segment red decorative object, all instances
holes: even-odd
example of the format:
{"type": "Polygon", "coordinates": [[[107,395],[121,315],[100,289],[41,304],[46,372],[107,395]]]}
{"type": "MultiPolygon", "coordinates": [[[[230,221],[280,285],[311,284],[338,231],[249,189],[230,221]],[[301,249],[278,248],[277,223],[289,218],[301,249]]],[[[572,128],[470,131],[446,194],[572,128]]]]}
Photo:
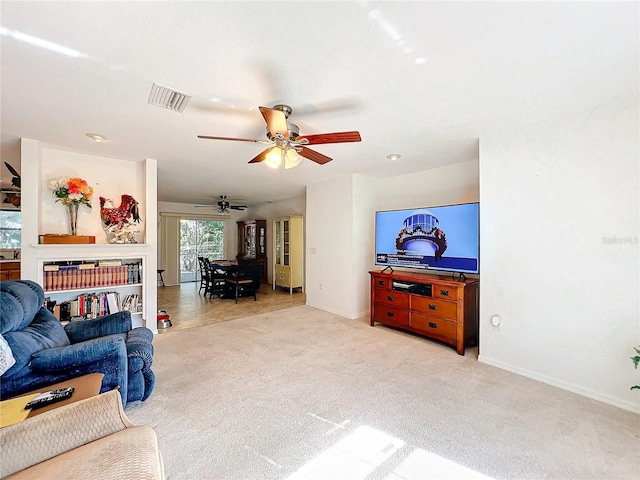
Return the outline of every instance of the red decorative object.
{"type": "Polygon", "coordinates": [[[131,196],[124,193],[121,197],[121,202],[120,206],[116,208],[112,208],[105,206],[109,200],[103,197],[99,197],[101,212],[101,218],[105,226],[112,226],[113,225],[123,227],[131,223],[128,218],[132,216],[133,222],[137,223],[141,222],[138,209],[138,202],[131,196]]]}
{"type": "Polygon", "coordinates": [[[112,243],[136,243],[134,233],[129,227],[142,221],[139,215],[138,203],[131,195],[123,194],[121,197],[121,204],[117,208],[113,206],[113,201],[99,196],[100,204],[100,215],[106,231],[108,235],[113,236],[108,240],[112,243]]]}

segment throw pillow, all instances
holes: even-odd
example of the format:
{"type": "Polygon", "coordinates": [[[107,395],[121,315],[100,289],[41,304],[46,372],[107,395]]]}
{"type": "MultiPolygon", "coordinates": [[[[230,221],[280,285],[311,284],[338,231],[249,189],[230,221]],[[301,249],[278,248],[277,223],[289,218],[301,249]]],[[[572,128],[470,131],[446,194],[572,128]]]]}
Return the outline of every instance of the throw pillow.
{"type": "Polygon", "coordinates": [[[5,372],[15,364],[15,359],[9,346],[7,342],[1,334],[0,337],[0,375],[4,374],[5,372]]]}

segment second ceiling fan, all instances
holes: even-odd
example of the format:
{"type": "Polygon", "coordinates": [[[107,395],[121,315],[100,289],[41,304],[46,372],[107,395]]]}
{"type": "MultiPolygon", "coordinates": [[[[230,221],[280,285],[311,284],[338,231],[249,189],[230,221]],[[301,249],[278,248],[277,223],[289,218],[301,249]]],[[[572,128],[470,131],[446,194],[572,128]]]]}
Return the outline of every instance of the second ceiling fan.
{"type": "Polygon", "coordinates": [[[361,141],[361,137],[358,131],[353,131],[306,135],[301,135],[297,125],[286,122],[293,110],[289,105],[279,104],[271,108],[260,106],[259,109],[267,124],[267,136],[268,140],[198,135],[198,138],[206,139],[240,141],[258,143],[269,146],[248,162],[257,163],[265,161],[269,166],[276,168],[281,165],[287,168],[292,168],[298,165],[304,157],[314,162],[322,165],[333,159],[313,150],[306,145],[357,142],[361,141]]]}
{"type": "MultiPolygon", "coordinates": [[[[217,202],[217,213],[223,215],[228,215],[230,212],[230,210],[239,210],[241,211],[249,208],[245,205],[231,205],[227,199],[227,195],[219,195],[220,200],[217,202]]],[[[195,207],[215,207],[216,205],[195,205],[195,207]]]]}

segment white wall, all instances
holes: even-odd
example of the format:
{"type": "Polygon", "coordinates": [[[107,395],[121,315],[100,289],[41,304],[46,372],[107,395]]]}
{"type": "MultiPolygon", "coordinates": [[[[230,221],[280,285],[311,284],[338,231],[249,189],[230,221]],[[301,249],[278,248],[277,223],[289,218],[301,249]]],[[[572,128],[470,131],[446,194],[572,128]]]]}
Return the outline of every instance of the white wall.
{"type": "Polygon", "coordinates": [[[306,262],[307,304],[349,318],[355,318],[363,313],[354,309],[354,297],[359,293],[353,282],[353,272],[356,264],[353,257],[359,246],[353,234],[354,211],[353,213],[354,196],[353,175],[344,175],[328,182],[307,186],[307,206],[306,229],[307,241],[305,250],[306,262]]]}
{"type": "Polygon", "coordinates": [[[40,207],[39,222],[39,231],[44,233],[61,234],[70,234],[67,216],[67,208],[57,200],[49,186],[50,181],[58,178],[78,176],[86,180],[89,185],[94,188],[94,192],[91,209],[85,206],[79,207],[78,220],[78,235],[95,235],[96,243],[109,244],[100,216],[100,197],[112,200],[117,208],[120,204],[122,194],[132,195],[139,203],[139,212],[143,221],[139,225],[136,241],[145,244],[145,231],[147,227],[154,228],[153,218],[147,223],[147,210],[148,206],[144,200],[145,184],[145,165],[142,161],[138,162],[80,154],[52,148],[41,148],[41,174],[39,195],[42,200],[40,207]]]}
{"type": "Polygon", "coordinates": [[[479,178],[478,159],[448,166],[381,180],[377,197],[378,201],[377,210],[385,210],[434,206],[462,203],[476,202],[479,198],[479,178]]]}
{"type": "Polygon", "coordinates": [[[375,229],[375,212],[378,202],[377,195],[380,190],[380,185],[378,181],[359,175],[354,175],[352,180],[353,190],[353,213],[352,226],[353,246],[351,254],[353,292],[355,292],[351,299],[351,308],[353,319],[368,314],[370,309],[370,278],[368,274],[362,274],[369,271],[373,265],[375,256],[375,239],[373,233],[375,229]]]}
{"type": "Polygon", "coordinates": [[[628,388],[639,381],[630,359],[634,352],[632,347],[640,344],[639,285],[639,139],[638,102],[612,104],[568,118],[540,124],[482,139],[480,151],[481,232],[480,361],[536,379],[627,409],[640,412],[640,394],[628,388]],[[495,331],[488,320],[494,314],[502,315],[501,331],[495,331]]]}
{"type": "Polygon", "coordinates": [[[350,318],[356,318],[368,313],[369,307],[370,279],[367,271],[375,269],[374,259],[375,210],[381,210],[418,207],[478,201],[478,161],[469,161],[455,165],[387,179],[378,180],[358,175],[347,175],[329,182],[308,186],[307,191],[307,304],[328,311],[350,318]],[[315,248],[315,254],[309,253],[315,248]]]}

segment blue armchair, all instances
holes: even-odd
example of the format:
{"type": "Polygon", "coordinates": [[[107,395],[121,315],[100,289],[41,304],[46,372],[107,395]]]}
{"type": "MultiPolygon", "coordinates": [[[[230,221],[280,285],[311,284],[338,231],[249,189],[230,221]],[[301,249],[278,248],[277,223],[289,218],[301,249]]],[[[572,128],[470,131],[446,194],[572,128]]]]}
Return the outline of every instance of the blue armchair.
{"type": "Polygon", "coordinates": [[[0,281],[0,332],[16,362],[0,376],[0,398],[4,399],[83,375],[98,372],[104,374],[101,393],[119,386],[123,407],[132,402],[146,400],[154,390],[155,378],[151,369],[153,354],[153,333],[145,327],[132,328],[130,312],[121,312],[94,319],[71,322],[64,327],[43,305],[44,293],[41,286],[30,280],[0,281]]]}

